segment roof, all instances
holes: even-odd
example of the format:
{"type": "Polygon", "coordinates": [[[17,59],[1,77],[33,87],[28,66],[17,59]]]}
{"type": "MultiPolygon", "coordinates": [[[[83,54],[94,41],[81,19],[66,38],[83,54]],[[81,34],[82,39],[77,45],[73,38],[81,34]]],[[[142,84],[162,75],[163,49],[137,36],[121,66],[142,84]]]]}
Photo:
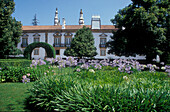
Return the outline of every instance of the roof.
{"type": "Polygon", "coordinates": [[[89,27],[90,28],[92,32],[98,32],[109,33],[113,33],[111,32],[116,31],[119,29],[114,27],[116,26],[110,25],[101,25],[101,29],[91,29],[91,25],[66,25],[64,30],[63,28],[62,30],[62,25],[49,25],[47,26],[22,26],[23,33],[36,33],[34,32],[38,33],[51,32],[75,32],[79,29],[83,28],[83,26],[89,27]]]}
{"type": "MultiPolygon", "coordinates": [[[[55,30],[60,29],[61,30],[62,29],[62,25],[54,25],[56,26],[52,25],[48,25],[50,26],[22,26],[22,30],[24,31],[25,30],[55,30]]],[[[91,25],[66,25],[65,28],[66,30],[73,29],[79,29],[84,27],[82,26],[85,26],[91,28],[91,25]]],[[[115,26],[111,25],[101,25],[101,29],[113,29],[111,30],[115,29],[115,26]]]]}

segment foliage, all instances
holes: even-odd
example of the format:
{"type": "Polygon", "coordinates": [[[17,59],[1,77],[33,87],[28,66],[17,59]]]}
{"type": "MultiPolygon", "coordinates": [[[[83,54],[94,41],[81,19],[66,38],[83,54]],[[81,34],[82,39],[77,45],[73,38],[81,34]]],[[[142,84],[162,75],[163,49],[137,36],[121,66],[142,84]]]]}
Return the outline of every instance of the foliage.
{"type": "MultiPolygon", "coordinates": [[[[88,75],[89,77],[82,78],[74,74],[64,75],[46,76],[37,81],[33,84],[33,88],[30,89],[31,96],[28,101],[37,108],[43,109],[46,111],[128,111],[126,110],[133,111],[168,111],[169,101],[168,103],[169,94],[168,90],[169,86],[167,80],[168,82],[167,76],[159,73],[154,74],[154,73],[147,72],[144,74],[139,73],[130,75],[127,74],[126,78],[120,75],[115,73],[111,74],[112,71],[108,71],[101,75],[97,74],[100,73],[104,73],[101,71],[96,74],[96,73],[92,73],[88,75]],[[113,77],[119,77],[117,82],[108,81],[113,77]],[[104,82],[106,83],[99,83],[104,82]],[[146,76],[149,75],[149,77],[146,76]]],[[[83,75],[87,76],[85,72],[83,75]]]]}
{"type": "Polygon", "coordinates": [[[26,59],[0,59],[0,67],[14,66],[17,67],[29,67],[31,63],[31,61],[26,59]]]}
{"type": "Polygon", "coordinates": [[[169,18],[169,5],[168,0],[132,0],[132,4],[120,10],[119,11],[115,18],[111,20],[112,23],[119,27],[119,29],[117,32],[113,32],[114,35],[111,37],[113,40],[108,42],[107,44],[109,48],[111,48],[108,53],[113,53],[113,52],[118,55],[127,55],[142,54],[146,55],[148,60],[154,59],[153,58],[157,55],[161,55],[161,57],[162,61],[166,61],[168,60],[164,57],[170,58],[168,56],[170,52],[169,50],[170,48],[170,44],[169,27],[170,23],[169,18]]]}
{"type": "Polygon", "coordinates": [[[35,14],[32,24],[34,25],[32,26],[37,26],[38,25],[38,21],[36,15],[37,14],[35,14]]]}
{"type": "Polygon", "coordinates": [[[39,47],[43,47],[45,50],[47,54],[47,57],[53,58],[51,57],[55,58],[56,56],[55,50],[50,44],[43,42],[35,42],[31,44],[30,44],[25,48],[24,53],[24,57],[27,59],[31,59],[31,54],[34,48],[39,47]]]}
{"type": "Polygon", "coordinates": [[[52,68],[49,67],[44,65],[45,66],[39,66],[35,68],[27,67],[14,67],[12,66],[2,67],[0,71],[1,71],[0,74],[0,82],[22,82],[24,78],[22,77],[25,75],[30,74],[30,76],[28,78],[31,80],[29,81],[34,81],[39,79],[39,78],[44,76],[42,75],[48,75],[53,73],[48,71],[52,71],[52,68]]]}
{"type": "Polygon", "coordinates": [[[94,39],[92,33],[89,28],[87,28],[84,26],[83,28],[78,30],[75,35],[75,36],[72,41],[71,43],[71,47],[66,49],[64,53],[64,55],[68,56],[81,57],[79,58],[86,57],[93,57],[97,55],[96,48],[94,45],[94,39]]]}
{"type": "Polygon", "coordinates": [[[17,44],[19,43],[21,34],[22,34],[21,23],[21,22],[15,20],[17,19],[13,18],[12,18],[11,14],[14,12],[14,8],[15,4],[13,0],[1,0],[0,5],[0,58],[7,58],[8,54],[14,50],[16,50],[17,44]]]}
{"type": "Polygon", "coordinates": [[[9,54],[10,55],[18,55],[23,54],[23,53],[20,49],[16,48],[14,49],[12,50],[14,51],[10,51],[9,54]]]}
{"type": "MultiPolygon", "coordinates": [[[[169,88],[169,78],[165,72],[157,72],[152,70],[157,66],[155,65],[148,64],[148,69],[151,69],[151,71],[142,71],[139,69],[142,65],[136,61],[132,60],[122,60],[122,59],[110,61],[108,60],[88,60],[88,62],[82,59],[78,62],[72,57],[68,57],[65,61],[59,57],[55,59],[51,58],[47,58],[47,63],[42,60],[32,60],[31,67],[24,68],[22,67],[10,67],[0,68],[0,81],[6,82],[7,81],[17,81],[21,82],[26,83],[30,81],[35,81],[35,82],[29,91],[30,96],[27,100],[31,107],[35,109],[41,109],[41,111],[168,111],[169,107],[169,88]],[[135,69],[131,73],[123,71],[117,68],[124,67],[128,64],[135,69]],[[49,66],[50,63],[54,66],[49,66]]],[[[166,65],[161,69],[166,70],[170,70],[170,66],[166,65]]]]}

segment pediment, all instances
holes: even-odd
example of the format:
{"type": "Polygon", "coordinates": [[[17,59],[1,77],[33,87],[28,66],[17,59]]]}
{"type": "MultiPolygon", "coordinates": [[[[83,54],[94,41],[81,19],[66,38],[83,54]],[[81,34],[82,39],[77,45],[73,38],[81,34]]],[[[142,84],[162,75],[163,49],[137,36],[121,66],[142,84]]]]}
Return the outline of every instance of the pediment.
{"type": "Polygon", "coordinates": [[[36,33],[32,36],[36,37],[40,37],[40,34],[36,33]]]}
{"type": "Polygon", "coordinates": [[[108,36],[104,33],[103,33],[98,36],[102,37],[106,37],[108,36]]]}
{"type": "Polygon", "coordinates": [[[23,36],[21,37],[28,37],[29,35],[25,33],[21,35],[23,36]]]}
{"type": "Polygon", "coordinates": [[[73,34],[69,32],[67,32],[63,35],[66,36],[73,36],[73,34]]]}
{"type": "Polygon", "coordinates": [[[58,36],[62,36],[63,35],[59,32],[57,32],[53,34],[54,37],[58,36]]]}

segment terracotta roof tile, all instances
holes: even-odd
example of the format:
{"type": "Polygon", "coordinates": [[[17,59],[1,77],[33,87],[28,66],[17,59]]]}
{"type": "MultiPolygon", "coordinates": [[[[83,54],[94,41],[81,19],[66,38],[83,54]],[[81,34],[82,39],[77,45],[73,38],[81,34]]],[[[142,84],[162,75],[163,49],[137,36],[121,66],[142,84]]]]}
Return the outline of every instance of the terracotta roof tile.
{"type": "MultiPolygon", "coordinates": [[[[47,26],[22,26],[22,30],[56,30],[54,29],[58,30],[56,29],[62,29],[62,25],[58,25],[54,26],[55,25],[51,25],[47,26]]],[[[65,29],[79,29],[83,27],[83,25],[71,25],[67,25],[66,24],[65,29]]],[[[101,29],[115,29],[115,26],[111,25],[101,25],[101,29]]],[[[84,25],[85,26],[91,28],[91,25],[84,25]]]]}
{"type": "Polygon", "coordinates": [[[66,27],[64,28],[69,29],[80,29],[84,27],[82,26],[85,26],[91,28],[91,25],[66,25],[66,27]]]}
{"type": "Polygon", "coordinates": [[[101,25],[101,29],[115,29],[115,26],[111,25],[101,25]]]}
{"type": "Polygon", "coordinates": [[[50,29],[48,30],[55,29],[62,29],[62,26],[61,25],[57,26],[49,25],[51,26],[22,26],[22,29],[25,30],[47,30],[50,29]]]}

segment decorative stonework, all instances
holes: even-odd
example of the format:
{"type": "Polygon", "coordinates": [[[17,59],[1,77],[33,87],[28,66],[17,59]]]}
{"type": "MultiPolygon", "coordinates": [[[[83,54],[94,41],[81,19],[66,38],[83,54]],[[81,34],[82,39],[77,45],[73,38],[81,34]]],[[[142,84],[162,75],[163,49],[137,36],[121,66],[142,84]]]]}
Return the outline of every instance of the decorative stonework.
{"type": "Polygon", "coordinates": [[[67,32],[63,35],[66,36],[71,36],[72,38],[73,34],[71,33],[67,32]]]}
{"type": "Polygon", "coordinates": [[[29,35],[25,33],[23,33],[22,37],[25,38],[27,38],[29,35]]]}
{"type": "Polygon", "coordinates": [[[36,33],[32,36],[38,38],[40,37],[40,34],[36,33]]]}
{"type": "Polygon", "coordinates": [[[57,32],[52,35],[55,37],[61,37],[63,35],[59,32],[57,32]]]}
{"type": "Polygon", "coordinates": [[[103,33],[98,36],[102,37],[106,37],[108,36],[104,33],[103,33]]]}

